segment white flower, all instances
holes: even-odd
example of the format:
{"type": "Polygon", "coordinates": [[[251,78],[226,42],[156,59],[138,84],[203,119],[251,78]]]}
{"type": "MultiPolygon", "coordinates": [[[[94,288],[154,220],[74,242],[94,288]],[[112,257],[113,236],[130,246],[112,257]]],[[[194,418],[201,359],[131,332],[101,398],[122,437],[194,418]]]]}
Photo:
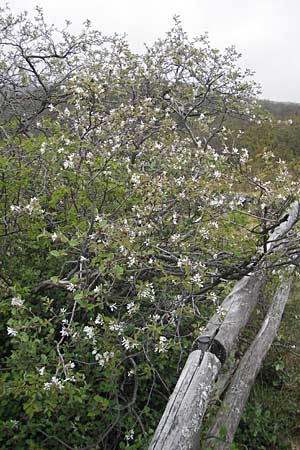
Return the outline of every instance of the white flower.
{"type": "Polygon", "coordinates": [[[10,208],[11,211],[20,211],[21,209],[21,207],[16,205],[11,205],[10,208]]]}
{"type": "Polygon", "coordinates": [[[157,314],[153,314],[155,315],[151,315],[153,316],[151,317],[153,321],[157,322],[157,321],[161,319],[160,315],[157,314]]]}
{"type": "Polygon", "coordinates": [[[27,209],[27,210],[30,216],[34,210],[38,205],[38,199],[35,197],[34,197],[30,199],[30,203],[24,207],[27,209]]]}
{"type": "Polygon", "coordinates": [[[138,347],[138,343],[134,342],[130,342],[130,340],[125,337],[122,337],[122,344],[125,348],[126,350],[133,349],[138,347]]]}
{"type": "Polygon", "coordinates": [[[128,259],[128,267],[132,267],[135,263],[136,262],[136,258],[134,256],[130,256],[128,259]]]}
{"type": "Polygon", "coordinates": [[[63,165],[65,169],[69,169],[74,168],[74,161],[69,159],[69,160],[64,161],[63,164],[63,165]]]}
{"type": "Polygon", "coordinates": [[[101,288],[99,285],[95,287],[93,291],[94,294],[98,294],[100,292],[101,288]]]}
{"type": "MultiPolygon", "coordinates": [[[[65,327],[63,326],[60,332],[61,335],[64,336],[68,336],[70,335],[70,331],[72,331],[67,327],[65,327]]],[[[66,319],[62,322],[67,323],[67,320],[66,319]]]]}
{"type": "Polygon", "coordinates": [[[159,341],[159,342],[155,347],[154,351],[160,353],[166,353],[167,351],[166,345],[167,341],[167,338],[164,336],[160,336],[159,341]]]}
{"type": "Polygon", "coordinates": [[[123,333],[124,329],[124,323],[122,322],[118,323],[110,323],[108,327],[111,331],[116,331],[118,335],[121,335],[123,333]]]}
{"type": "Polygon", "coordinates": [[[105,352],[102,354],[98,353],[97,350],[93,350],[93,352],[91,352],[95,355],[95,359],[101,367],[104,367],[107,362],[109,362],[109,360],[114,358],[114,352],[105,352]]]}
{"type": "Polygon", "coordinates": [[[136,306],[134,302],[131,302],[127,304],[126,307],[128,311],[129,315],[132,315],[135,310],[136,310],[136,306]]]}
{"type": "Polygon", "coordinates": [[[49,382],[44,383],[44,390],[50,390],[52,386],[55,387],[56,387],[60,390],[62,390],[64,387],[62,380],[60,380],[55,376],[54,375],[51,379],[51,381],[49,382]]]}
{"type": "Polygon", "coordinates": [[[85,326],[83,330],[84,332],[87,336],[87,338],[92,339],[94,336],[94,328],[91,326],[85,326]]]}
{"type": "Polygon", "coordinates": [[[209,239],[209,233],[207,229],[203,227],[199,229],[199,234],[201,234],[204,239],[209,239]]]}
{"type": "Polygon", "coordinates": [[[73,283],[69,283],[67,286],[67,290],[71,292],[74,292],[76,289],[75,285],[73,283]]]}
{"type": "Polygon", "coordinates": [[[136,174],[133,174],[131,178],[131,182],[133,183],[135,187],[139,186],[140,182],[140,176],[136,174]]]}
{"type": "Polygon", "coordinates": [[[19,297],[13,297],[11,301],[11,305],[13,306],[20,307],[24,304],[24,300],[23,300],[19,297]]]}
{"type": "Polygon", "coordinates": [[[130,349],[130,343],[128,339],[124,337],[122,339],[122,344],[125,348],[126,350],[130,349]]]}
{"type": "Polygon", "coordinates": [[[216,309],[216,312],[219,317],[219,318],[223,320],[226,314],[226,312],[222,306],[218,306],[216,309]]]}
{"type": "Polygon", "coordinates": [[[71,370],[75,368],[75,363],[71,361],[69,361],[65,366],[67,370],[71,370]]]}
{"type": "Polygon", "coordinates": [[[84,93],[84,89],[82,87],[78,86],[75,88],[75,92],[79,94],[80,94],[84,93]]]}
{"type": "Polygon", "coordinates": [[[243,148],[241,150],[242,154],[240,158],[241,162],[244,163],[248,161],[249,157],[249,153],[247,149],[243,148]]]}
{"type": "Polygon", "coordinates": [[[54,243],[56,241],[58,236],[57,233],[54,232],[51,236],[51,239],[54,243]]]}
{"type": "Polygon", "coordinates": [[[216,304],[217,300],[217,296],[215,292],[211,292],[209,295],[210,300],[215,304],[216,304]]]}
{"type": "Polygon", "coordinates": [[[141,299],[149,299],[152,303],[155,299],[155,291],[152,283],[147,283],[144,289],[142,290],[138,293],[138,297],[141,299]]]}
{"type": "Polygon", "coordinates": [[[134,439],[134,430],[132,429],[128,431],[125,435],[125,439],[127,442],[134,439]]]}
{"type": "Polygon", "coordinates": [[[119,249],[122,254],[126,256],[128,254],[128,250],[122,245],[120,245],[119,249]]]}
{"type": "Polygon", "coordinates": [[[40,149],[40,153],[43,155],[45,152],[46,148],[46,144],[44,141],[41,145],[40,149]]]}
{"type": "Polygon", "coordinates": [[[196,284],[199,288],[203,287],[203,282],[200,274],[198,273],[196,273],[191,279],[192,283],[196,284]]]}
{"type": "Polygon", "coordinates": [[[95,320],[95,324],[98,325],[103,325],[104,322],[102,317],[98,314],[95,320]]]}
{"type": "Polygon", "coordinates": [[[76,378],[73,376],[69,377],[66,377],[64,381],[65,382],[69,381],[76,382],[76,378]]]}
{"type": "Polygon", "coordinates": [[[180,256],[179,260],[177,261],[177,265],[180,269],[181,268],[185,265],[188,265],[189,263],[190,262],[188,257],[186,256],[180,256]]]}
{"type": "Polygon", "coordinates": [[[67,160],[63,162],[63,165],[65,169],[74,168],[75,164],[74,160],[75,156],[75,155],[76,154],[72,153],[67,156],[67,160]]]}
{"type": "Polygon", "coordinates": [[[45,372],[45,366],[41,367],[43,368],[37,369],[41,377],[42,376],[43,376],[45,372]]]}
{"type": "Polygon", "coordinates": [[[10,424],[14,427],[12,428],[17,428],[19,424],[19,421],[17,420],[10,419],[9,423],[10,421],[10,424]]]}
{"type": "Polygon", "coordinates": [[[18,331],[8,326],[7,329],[7,331],[8,335],[13,337],[17,335],[18,333],[18,331]]]}

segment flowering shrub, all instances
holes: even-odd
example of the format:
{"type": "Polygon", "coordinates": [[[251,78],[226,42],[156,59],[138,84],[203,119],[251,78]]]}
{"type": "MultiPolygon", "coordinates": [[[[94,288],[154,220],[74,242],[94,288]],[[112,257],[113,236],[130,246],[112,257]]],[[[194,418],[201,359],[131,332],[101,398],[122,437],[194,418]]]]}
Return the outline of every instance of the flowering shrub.
{"type": "Polygon", "coordinates": [[[254,118],[256,85],[236,67],[237,54],[232,47],[223,54],[210,47],[206,35],[190,42],[176,17],[174,28],[142,55],[132,54],[124,40],[118,37],[106,38],[87,27],[78,38],[63,30],[60,43],[54,40],[58,32],[48,28],[40,10],[34,23],[22,15],[14,19],[2,10],[2,53],[11,59],[1,61],[2,79],[7,76],[1,128],[1,252],[3,256],[0,272],[1,291],[2,393],[0,405],[2,449],[145,449],[188,353],[209,316],[217,310],[223,316],[219,304],[237,278],[253,270],[262,254],[266,230],[278,220],[283,207],[299,190],[298,184],[290,180],[284,161],[263,157],[264,170],[259,174],[252,172],[248,151],[237,147],[226,124],[228,117],[254,118]]]}

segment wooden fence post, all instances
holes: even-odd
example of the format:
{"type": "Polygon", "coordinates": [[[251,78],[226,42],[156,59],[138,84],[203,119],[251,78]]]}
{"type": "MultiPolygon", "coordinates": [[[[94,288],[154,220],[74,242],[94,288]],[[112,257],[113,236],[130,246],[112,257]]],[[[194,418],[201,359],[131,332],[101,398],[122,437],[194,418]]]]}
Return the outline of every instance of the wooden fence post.
{"type": "Polygon", "coordinates": [[[200,350],[196,350],[190,354],[183,370],[174,390],[170,398],[152,441],[149,450],[198,450],[200,441],[200,430],[202,421],[207,405],[213,384],[220,368],[221,364],[216,356],[208,352],[204,353],[200,350]]]}
{"type": "Polygon", "coordinates": [[[204,447],[216,450],[228,450],[233,440],[235,433],[240,421],[244,407],[246,403],[252,386],[263,361],[275,337],[279,327],[284,309],[289,295],[292,279],[291,274],[288,279],[281,283],[276,292],[272,303],[259,332],[238,366],[232,381],[227,391],[220,410],[217,415],[214,423],[208,434],[208,441],[206,441],[204,447]],[[220,439],[220,432],[224,429],[227,435],[224,439],[220,439]]]}

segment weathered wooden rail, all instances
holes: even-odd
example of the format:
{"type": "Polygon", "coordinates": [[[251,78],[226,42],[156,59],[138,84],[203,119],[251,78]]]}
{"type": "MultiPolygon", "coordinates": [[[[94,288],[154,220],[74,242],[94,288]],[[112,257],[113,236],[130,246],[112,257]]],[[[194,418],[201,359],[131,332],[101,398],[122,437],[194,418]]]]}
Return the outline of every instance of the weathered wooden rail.
{"type": "Polygon", "coordinates": [[[209,352],[204,353],[200,350],[196,350],[191,353],[189,357],[168,403],[164,414],[158,426],[150,448],[152,450],[162,449],[171,450],[171,449],[184,450],[191,448],[196,449],[200,441],[200,425],[205,412],[213,384],[221,365],[220,361],[216,356],[209,352]]]}
{"type": "MultiPolygon", "coordinates": [[[[209,400],[210,395],[221,367],[236,344],[240,331],[248,322],[252,312],[258,300],[261,289],[266,284],[265,270],[268,264],[267,259],[264,259],[257,270],[238,281],[232,291],[223,302],[221,306],[224,318],[221,322],[219,315],[215,314],[209,321],[204,333],[197,339],[199,349],[191,352],[167,405],[148,450],[199,450],[201,425],[209,400]]],[[[275,336],[288,295],[289,288],[285,287],[283,293],[275,295],[274,306],[270,311],[257,338],[260,342],[260,334],[267,332],[268,337],[263,348],[259,346],[255,347],[257,353],[261,352],[262,359],[257,357],[257,362],[261,362],[275,336]],[[279,304],[281,305],[282,311],[278,313],[279,304]],[[271,318],[276,315],[276,322],[271,318]]],[[[293,228],[299,217],[299,203],[295,202],[290,206],[286,219],[273,232],[270,236],[266,247],[268,255],[284,247],[289,239],[288,234],[293,228]]],[[[222,414],[211,431],[211,436],[217,436],[224,419],[222,414]]],[[[246,357],[244,367],[234,378],[245,376],[248,366],[246,357]]],[[[234,433],[240,418],[237,414],[237,420],[231,420],[234,433]]],[[[248,386],[245,390],[245,395],[240,398],[241,405],[247,397],[248,386]]],[[[256,376],[258,365],[248,380],[256,376]]],[[[228,391],[232,393],[230,400],[235,394],[235,387],[228,391]]],[[[215,447],[224,450],[228,447],[215,447]]],[[[290,286],[289,280],[285,286],[290,286]]]]}
{"type": "Polygon", "coordinates": [[[234,375],[221,406],[213,425],[208,433],[209,438],[205,444],[205,449],[210,448],[216,450],[228,450],[232,442],[239,423],[252,386],[261,366],[262,362],[271,346],[280,325],[282,316],[290,291],[292,280],[291,272],[287,277],[279,286],[276,292],[271,305],[258,334],[242,359],[234,375]],[[226,436],[220,440],[221,430],[226,430],[226,436]]]}

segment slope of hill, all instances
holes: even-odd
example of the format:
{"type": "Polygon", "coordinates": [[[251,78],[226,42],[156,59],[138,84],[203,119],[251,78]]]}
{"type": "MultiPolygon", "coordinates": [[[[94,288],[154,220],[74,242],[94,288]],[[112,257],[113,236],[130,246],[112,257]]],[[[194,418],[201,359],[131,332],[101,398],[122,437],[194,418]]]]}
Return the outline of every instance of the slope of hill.
{"type": "Polygon", "coordinates": [[[264,99],[260,101],[262,108],[274,115],[276,118],[281,119],[285,119],[295,115],[300,116],[300,105],[299,103],[287,102],[278,102],[264,99]]]}

